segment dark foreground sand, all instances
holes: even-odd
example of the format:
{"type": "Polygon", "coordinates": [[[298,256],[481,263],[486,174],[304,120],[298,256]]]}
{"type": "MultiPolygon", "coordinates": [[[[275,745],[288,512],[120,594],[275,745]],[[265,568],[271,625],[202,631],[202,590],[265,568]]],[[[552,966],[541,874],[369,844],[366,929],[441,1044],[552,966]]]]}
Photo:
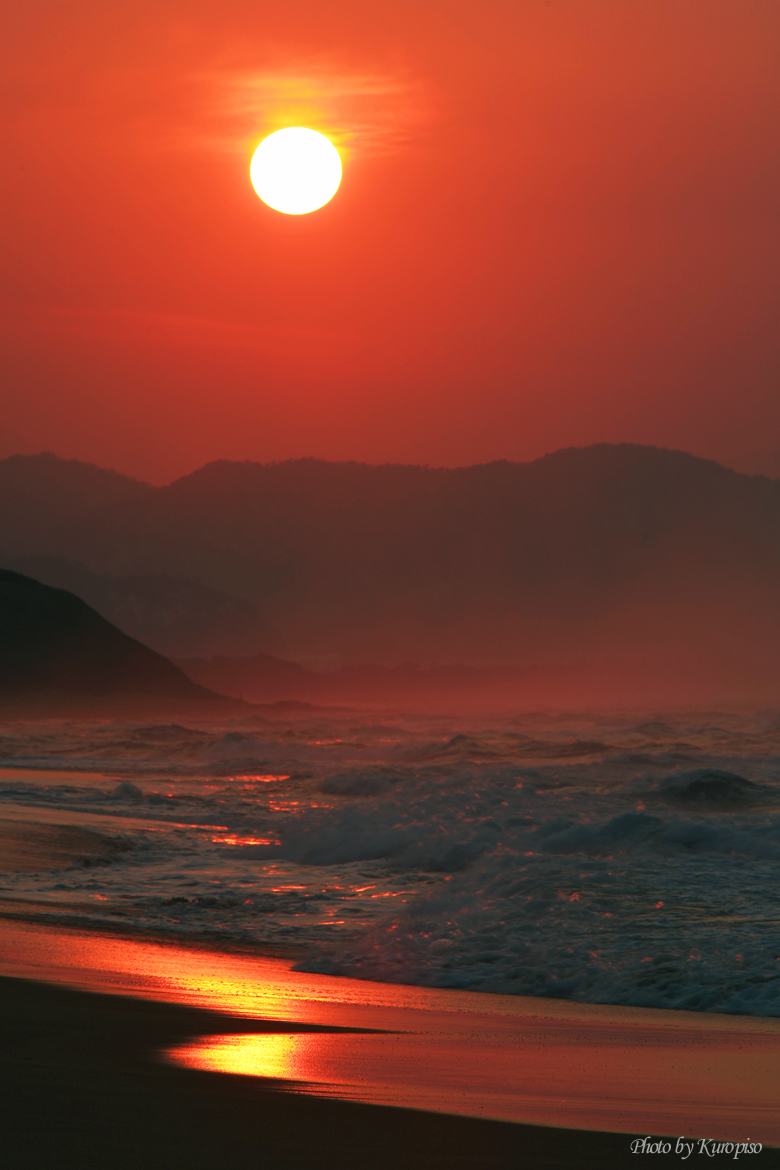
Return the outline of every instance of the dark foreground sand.
{"type": "MultiPolygon", "coordinates": [[[[545,1168],[567,1170],[634,1166],[638,1157],[630,1153],[630,1136],[528,1126],[343,1102],[280,1092],[257,1078],[187,1070],[158,1062],[153,1052],[193,1036],[257,1028],[256,1023],[188,1007],[78,991],[3,977],[0,981],[0,1025],[3,1057],[0,1075],[1,1164],[11,1170],[117,1170],[150,1168],[280,1170],[441,1170],[545,1168]]],[[[780,1166],[780,1151],[769,1150],[739,1163],[764,1168],[780,1166]]],[[[679,1157],[653,1155],[650,1165],[681,1164],[679,1157]]],[[[287,1023],[262,1025],[265,1031],[292,1029],[287,1023]]],[[[707,1160],[707,1165],[731,1163],[726,1157],[707,1160]]]]}

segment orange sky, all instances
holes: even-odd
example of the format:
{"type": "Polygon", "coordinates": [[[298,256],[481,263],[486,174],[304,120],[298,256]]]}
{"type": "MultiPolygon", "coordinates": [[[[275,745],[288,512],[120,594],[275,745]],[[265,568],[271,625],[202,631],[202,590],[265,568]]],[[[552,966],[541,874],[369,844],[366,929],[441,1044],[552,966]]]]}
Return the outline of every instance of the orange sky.
{"type": "Polygon", "coordinates": [[[780,422],[778,305],[780,6],[775,0],[405,0],[381,6],[360,0],[208,0],[140,0],[120,5],[94,0],[9,0],[0,19],[2,251],[3,420],[0,455],[49,449],[162,482],[215,458],[270,460],[298,456],[459,464],[498,458],[527,459],[561,446],[602,440],[652,442],[725,458],[776,441],[780,422]],[[285,124],[307,124],[332,136],[344,153],[344,183],[331,204],[310,216],[284,217],[259,202],[247,178],[250,155],[262,135],[285,124]]]}

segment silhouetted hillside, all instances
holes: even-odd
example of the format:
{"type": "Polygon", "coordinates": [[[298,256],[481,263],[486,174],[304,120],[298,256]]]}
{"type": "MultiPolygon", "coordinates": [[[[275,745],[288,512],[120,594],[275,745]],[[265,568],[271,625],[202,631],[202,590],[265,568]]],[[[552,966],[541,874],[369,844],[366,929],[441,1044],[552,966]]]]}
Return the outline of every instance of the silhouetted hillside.
{"type": "Polygon", "coordinates": [[[189,655],[240,654],[273,647],[279,642],[253,603],[182,577],[163,575],[139,575],[116,576],[94,572],[85,566],[44,554],[40,555],[6,559],[6,567],[20,572],[55,588],[66,589],[80,597],[123,632],[170,658],[189,655]]]}
{"type": "Polygon", "coordinates": [[[35,703],[52,709],[118,706],[125,704],[162,707],[223,708],[229,701],[191,682],[176,665],[120,632],[78,598],[63,590],[56,590],[14,572],[0,570],[0,706],[16,708],[35,703]]]}
{"type": "Polygon", "coordinates": [[[60,529],[40,552],[80,561],[99,574],[183,577],[252,603],[284,642],[285,657],[324,667],[367,662],[395,665],[407,661],[489,667],[542,665],[577,668],[577,663],[618,659],[667,669],[723,672],[737,683],[759,679],[770,688],[780,677],[780,482],[746,476],[683,453],[633,445],[567,449],[525,465],[503,462],[458,469],[342,464],[305,460],[269,465],[216,462],[172,484],[102,508],[60,529]]]}

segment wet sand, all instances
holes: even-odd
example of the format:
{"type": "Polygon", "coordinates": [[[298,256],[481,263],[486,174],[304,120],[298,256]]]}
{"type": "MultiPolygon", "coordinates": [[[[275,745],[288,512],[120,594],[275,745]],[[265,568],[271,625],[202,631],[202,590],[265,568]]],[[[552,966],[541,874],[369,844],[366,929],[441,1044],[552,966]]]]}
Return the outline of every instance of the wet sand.
{"type": "Polygon", "coordinates": [[[323,1099],[282,1091],[284,1083],[236,1075],[190,1071],[154,1060],[153,1053],[188,1036],[237,1028],[235,1020],[177,1005],[86,993],[10,979],[0,979],[0,1016],[4,1056],[0,1078],[0,1125],[4,1165],[17,1170],[260,1170],[467,1170],[478,1167],[512,1170],[522,1167],[585,1170],[633,1164],[626,1137],[532,1127],[323,1099]]]}
{"type": "MultiPolygon", "coordinates": [[[[386,985],[292,972],[288,962],[145,940],[0,921],[0,1012],[7,1058],[2,1084],[3,1135],[10,1135],[11,1166],[307,1167],[622,1167],[636,1164],[630,1148],[633,1133],[780,1142],[777,1102],[780,1067],[780,1021],[603,1007],[386,985]]],[[[780,1151],[766,1149],[748,1165],[780,1166],[780,1151]]],[[[681,1159],[655,1155],[654,1165],[681,1159]]]]}

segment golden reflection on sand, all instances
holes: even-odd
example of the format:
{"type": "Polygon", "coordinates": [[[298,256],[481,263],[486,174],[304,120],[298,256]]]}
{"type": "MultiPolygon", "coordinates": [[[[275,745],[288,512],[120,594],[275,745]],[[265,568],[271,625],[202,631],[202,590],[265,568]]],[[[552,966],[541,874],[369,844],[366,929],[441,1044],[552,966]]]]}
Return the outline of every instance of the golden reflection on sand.
{"type": "Polygon", "coordinates": [[[194,1037],[159,1056],[187,1068],[285,1081],[288,1090],[379,1104],[560,1127],[674,1135],[685,1134],[780,1145],[777,1086],[780,1082],[780,1020],[616,1007],[391,985],[293,971],[289,961],[64,929],[51,929],[0,920],[0,973],[101,991],[210,1008],[257,1022],[253,1034],[194,1037]],[[292,1024],[371,1030],[309,1033],[263,1032],[265,1020],[292,1024]]]}
{"type": "Polygon", "coordinates": [[[289,1080],[305,1080],[305,1047],[311,1036],[304,1034],[272,1034],[268,1035],[228,1035],[214,1037],[170,1050],[167,1055],[175,1062],[186,1067],[210,1071],[289,1080]]]}
{"type": "Polygon", "coordinates": [[[758,1140],[767,1145],[780,1143],[775,1091],[778,1069],[778,1044],[757,1043],[713,1042],[704,1035],[654,1036],[649,1029],[638,1035],[590,1033],[568,1026],[508,1035],[484,1029],[484,1024],[469,1033],[248,1035],[201,1037],[166,1051],[165,1058],[190,1069],[293,1081],[290,1090],[369,1103],[560,1127],[680,1135],[717,1136],[727,1141],[758,1140]]]}

